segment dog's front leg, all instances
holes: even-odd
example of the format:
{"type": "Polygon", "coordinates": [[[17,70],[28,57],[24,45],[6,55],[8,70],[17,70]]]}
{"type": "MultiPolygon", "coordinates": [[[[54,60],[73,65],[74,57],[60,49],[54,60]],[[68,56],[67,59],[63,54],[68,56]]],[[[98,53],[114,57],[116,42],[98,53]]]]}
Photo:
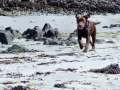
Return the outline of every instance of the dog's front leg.
{"type": "Polygon", "coordinates": [[[81,41],[80,39],[79,44],[80,49],[83,49],[83,46],[81,41]]]}
{"type": "Polygon", "coordinates": [[[90,35],[88,34],[86,38],[86,42],[85,49],[84,48],[83,52],[87,52],[88,50],[89,45],[90,41],[90,35]]]}
{"type": "Polygon", "coordinates": [[[80,49],[83,49],[82,41],[81,38],[78,38],[78,42],[80,49]]]}

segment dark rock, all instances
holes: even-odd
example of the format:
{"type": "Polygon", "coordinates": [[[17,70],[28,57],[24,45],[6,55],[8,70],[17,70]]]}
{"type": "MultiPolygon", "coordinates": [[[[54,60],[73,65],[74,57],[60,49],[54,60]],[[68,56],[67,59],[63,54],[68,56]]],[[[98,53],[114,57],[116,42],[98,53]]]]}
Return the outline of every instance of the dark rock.
{"type": "Polygon", "coordinates": [[[43,75],[45,73],[40,72],[36,72],[36,75],[43,75]]]}
{"type": "Polygon", "coordinates": [[[120,27],[120,24],[111,24],[109,28],[120,27]]]}
{"type": "Polygon", "coordinates": [[[0,33],[0,42],[3,44],[9,44],[13,41],[14,37],[13,30],[10,30],[9,26],[6,30],[1,30],[0,33]]]}
{"type": "Polygon", "coordinates": [[[36,72],[36,75],[42,75],[46,76],[51,74],[52,73],[54,72],[43,72],[45,73],[41,72],[36,72]]]}
{"type": "Polygon", "coordinates": [[[25,83],[23,84],[29,83],[29,81],[21,81],[21,83],[25,83]]]}
{"type": "Polygon", "coordinates": [[[112,64],[105,67],[106,68],[97,69],[93,69],[89,70],[90,72],[99,73],[112,74],[120,74],[120,69],[118,64],[112,64]]]}
{"type": "Polygon", "coordinates": [[[74,72],[78,69],[72,68],[65,69],[59,68],[55,71],[62,71],[69,72],[67,71],[72,72],[74,72]]]}
{"type": "Polygon", "coordinates": [[[12,33],[10,34],[15,34],[13,33],[13,29],[11,27],[7,27],[6,26],[5,31],[8,31],[12,33]]]}
{"type": "Polygon", "coordinates": [[[5,85],[14,84],[14,82],[8,81],[6,82],[1,83],[5,85]]]}
{"type": "Polygon", "coordinates": [[[104,26],[101,28],[110,28],[108,26],[104,26]]]}
{"type": "Polygon", "coordinates": [[[41,58],[42,57],[44,57],[55,58],[57,57],[53,55],[51,55],[42,54],[37,56],[41,58]]]}
{"type": "Polygon", "coordinates": [[[46,23],[43,28],[42,30],[44,33],[43,37],[50,38],[57,38],[59,33],[57,28],[53,28],[49,23],[46,23]]]}
{"type": "Polygon", "coordinates": [[[9,42],[7,39],[6,34],[4,32],[0,32],[0,42],[3,44],[8,44],[9,42]]]}
{"type": "Polygon", "coordinates": [[[21,86],[15,86],[17,87],[13,87],[12,90],[29,90],[25,87],[21,86]]]}
{"type": "Polygon", "coordinates": [[[49,75],[54,72],[45,72],[45,76],[49,75]]]}
{"type": "Polygon", "coordinates": [[[22,36],[27,39],[31,39],[35,40],[37,36],[37,31],[33,29],[27,29],[27,30],[23,32],[22,36]]]}
{"type": "Polygon", "coordinates": [[[6,27],[5,30],[0,30],[0,42],[3,44],[11,44],[12,41],[16,38],[21,38],[21,34],[18,30],[14,30],[10,27],[6,27]]]}
{"type": "Polygon", "coordinates": [[[37,40],[41,41],[39,40],[46,40],[44,39],[49,38],[53,39],[58,38],[59,33],[57,28],[53,28],[49,23],[46,23],[43,28],[44,29],[41,29],[37,26],[36,26],[32,29],[27,29],[27,30],[23,32],[22,36],[27,39],[37,40]]]}
{"type": "Polygon", "coordinates": [[[103,28],[111,28],[120,27],[120,24],[112,24],[109,26],[103,26],[103,28]]]}
{"type": "Polygon", "coordinates": [[[106,41],[106,43],[109,43],[112,44],[116,42],[112,41],[106,41]]]}
{"type": "Polygon", "coordinates": [[[13,36],[13,38],[21,38],[22,34],[17,30],[15,30],[10,27],[6,27],[5,30],[5,32],[10,32],[13,36]]]}
{"type": "Polygon", "coordinates": [[[58,7],[63,6],[67,5],[67,1],[65,0],[47,0],[48,4],[48,5],[55,6],[60,6],[58,7]]]}
{"type": "Polygon", "coordinates": [[[19,53],[24,52],[28,52],[29,50],[25,48],[18,45],[14,45],[10,47],[4,52],[9,53],[19,53]]]}
{"type": "Polygon", "coordinates": [[[55,36],[53,31],[51,30],[47,30],[49,31],[45,32],[44,37],[49,38],[54,38],[55,36]]]}
{"type": "Polygon", "coordinates": [[[60,1],[59,3],[60,0],[47,0],[48,4],[54,6],[59,6],[60,1]]]}
{"type": "Polygon", "coordinates": [[[45,65],[56,64],[58,62],[54,61],[52,62],[48,62],[37,64],[38,65],[45,65]]]}
{"type": "Polygon", "coordinates": [[[42,31],[47,32],[48,30],[52,30],[53,29],[51,25],[49,23],[45,23],[45,24],[42,29],[42,31]]]}
{"type": "Polygon", "coordinates": [[[16,34],[14,32],[16,31],[14,30],[10,27],[6,27],[5,30],[1,30],[0,33],[0,42],[3,44],[10,44],[13,40],[14,39],[16,34]]]}
{"type": "Polygon", "coordinates": [[[54,87],[57,88],[66,88],[64,84],[55,84],[54,87]]]}

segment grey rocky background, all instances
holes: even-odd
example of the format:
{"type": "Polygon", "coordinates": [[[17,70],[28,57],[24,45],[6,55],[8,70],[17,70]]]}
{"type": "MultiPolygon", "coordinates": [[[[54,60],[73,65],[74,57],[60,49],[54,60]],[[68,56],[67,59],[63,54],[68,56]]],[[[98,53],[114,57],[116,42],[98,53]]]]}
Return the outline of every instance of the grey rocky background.
{"type": "Polygon", "coordinates": [[[52,13],[57,14],[55,13],[71,14],[79,13],[80,14],[86,12],[91,12],[92,14],[101,13],[119,13],[120,11],[120,1],[118,0],[32,0],[32,2],[29,0],[11,0],[13,1],[7,0],[2,0],[4,1],[0,1],[1,5],[0,7],[1,9],[1,15],[5,15],[7,14],[2,12],[7,11],[12,12],[12,14],[16,12],[17,11],[36,11],[34,12],[38,11],[42,13],[52,13]]]}

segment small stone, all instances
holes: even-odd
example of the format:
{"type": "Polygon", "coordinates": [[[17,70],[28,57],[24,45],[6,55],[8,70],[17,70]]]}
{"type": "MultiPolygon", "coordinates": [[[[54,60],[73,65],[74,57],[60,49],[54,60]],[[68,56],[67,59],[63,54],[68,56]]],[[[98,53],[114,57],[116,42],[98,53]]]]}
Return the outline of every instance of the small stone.
{"type": "Polygon", "coordinates": [[[55,84],[54,87],[59,88],[65,88],[65,85],[63,84],[55,84]]]}

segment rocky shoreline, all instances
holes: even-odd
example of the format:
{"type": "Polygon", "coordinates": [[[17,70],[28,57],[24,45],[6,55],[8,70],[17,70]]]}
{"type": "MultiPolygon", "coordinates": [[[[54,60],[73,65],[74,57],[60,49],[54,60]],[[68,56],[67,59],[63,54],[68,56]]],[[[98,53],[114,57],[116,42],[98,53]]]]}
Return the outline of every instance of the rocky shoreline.
{"type": "Polygon", "coordinates": [[[46,13],[59,14],[82,14],[86,12],[89,12],[93,14],[114,13],[119,13],[120,11],[120,1],[118,0],[104,0],[106,1],[100,0],[91,0],[93,1],[85,0],[60,0],[56,1],[52,0],[48,0],[50,1],[46,4],[48,5],[40,3],[28,3],[30,2],[26,3],[24,2],[18,3],[13,1],[8,3],[3,7],[0,7],[1,8],[0,13],[0,15],[19,15],[21,12],[21,15],[24,11],[25,14],[30,14],[34,12],[46,13]]]}

